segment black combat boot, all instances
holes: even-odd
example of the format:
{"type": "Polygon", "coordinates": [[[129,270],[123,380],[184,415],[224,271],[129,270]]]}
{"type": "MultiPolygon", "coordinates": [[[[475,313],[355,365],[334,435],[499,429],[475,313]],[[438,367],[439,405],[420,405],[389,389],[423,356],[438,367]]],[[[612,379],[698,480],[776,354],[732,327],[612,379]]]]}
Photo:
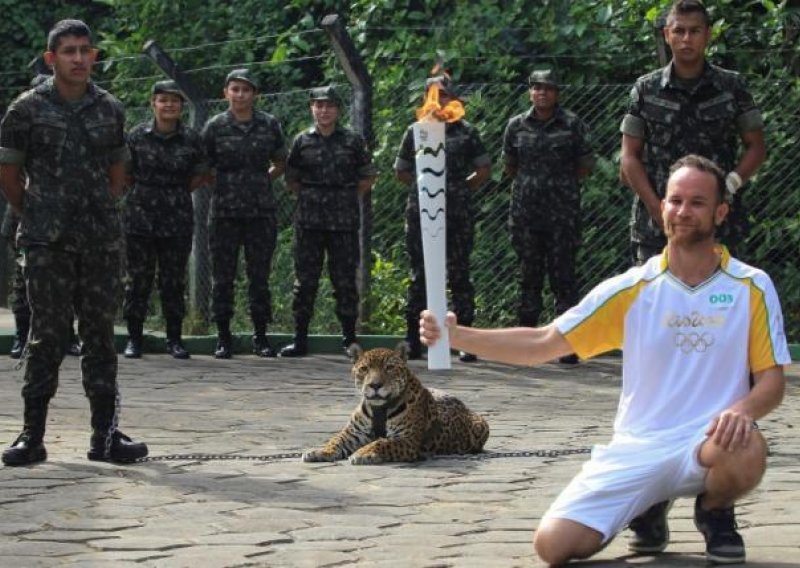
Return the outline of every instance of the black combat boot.
{"type": "Polygon", "coordinates": [[[220,359],[228,359],[232,358],[233,352],[233,342],[232,335],[230,331],[230,324],[228,320],[222,320],[217,322],[218,334],[218,339],[214,355],[215,358],[220,359]]]}
{"type": "Polygon", "coordinates": [[[260,357],[269,358],[277,357],[277,352],[270,344],[266,334],[266,321],[254,320],[254,334],[252,338],[252,342],[253,352],[260,357]]]}
{"type": "Polygon", "coordinates": [[[138,319],[129,318],[127,322],[128,336],[128,340],[124,352],[124,358],[140,359],[142,355],[143,339],[143,321],[138,319]]]}
{"type": "Polygon", "coordinates": [[[43,441],[45,430],[47,413],[49,401],[49,397],[39,397],[35,398],[25,398],[24,403],[24,423],[23,430],[12,445],[2,453],[2,462],[7,466],[16,466],[27,465],[47,460],[47,453],[43,441]]]}
{"type": "Polygon", "coordinates": [[[166,327],[166,352],[176,359],[189,359],[190,355],[182,343],[182,331],[181,333],[182,323],[180,320],[168,320],[166,327]]]}
{"type": "Polygon", "coordinates": [[[342,325],[342,337],[343,335],[342,343],[345,353],[350,357],[350,347],[357,342],[356,329],[356,318],[343,318],[341,323],[342,325]]]}
{"type": "Polygon", "coordinates": [[[135,442],[130,438],[117,429],[117,402],[114,396],[90,397],[92,435],[89,450],[87,454],[88,459],[95,461],[106,461],[120,463],[130,463],[148,455],[148,449],[145,443],[135,442]]]}
{"type": "Polygon", "coordinates": [[[283,347],[280,351],[280,357],[301,357],[307,355],[308,351],[308,328],[307,324],[297,324],[293,342],[283,347]]]}

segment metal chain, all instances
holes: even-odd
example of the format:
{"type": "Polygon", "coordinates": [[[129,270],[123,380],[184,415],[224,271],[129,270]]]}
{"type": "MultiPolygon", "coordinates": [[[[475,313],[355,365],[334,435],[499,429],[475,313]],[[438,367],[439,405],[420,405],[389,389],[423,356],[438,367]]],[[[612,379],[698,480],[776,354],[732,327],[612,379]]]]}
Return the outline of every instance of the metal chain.
{"type": "Polygon", "coordinates": [[[460,455],[443,455],[431,456],[430,459],[437,460],[445,459],[481,461],[490,459],[527,457],[548,458],[553,458],[592,453],[590,448],[571,448],[569,449],[544,449],[525,451],[491,452],[483,452],[478,454],[460,455]]]}
{"type": "MultiPolygon", "coordinates": [[[[150,456],[138,459],[137,463],[172,461],[252,461],[269,462],[302,458],[302,452],[290,452],[267,455],[217,454],[202,453],[188,454],[173,454],[158,456],[150,456]]],[[[428,459],[435,460],[458,460],[479,461],[503,458],[523,458],[527,457],[552,458],[591,453],[591,448],[576,448],[574,449],[544,449],[525,451],[491,452],[484,452],[477,454],[454,454],[429,456],[428,459]]]]}
{"type": "Polygon", "coordinates": [[[268,455],[217,454],[208,454],[204,453],[188,454],[173,454],[158,456],[150,456],[137,459],[137,463],[149,462],[172,461],[261,461],[265,462],[276,461],[287,459],[296,459],[302,457],[302,453],[298,452],[293,452],[289,453],[284,453],[268,455]]]}

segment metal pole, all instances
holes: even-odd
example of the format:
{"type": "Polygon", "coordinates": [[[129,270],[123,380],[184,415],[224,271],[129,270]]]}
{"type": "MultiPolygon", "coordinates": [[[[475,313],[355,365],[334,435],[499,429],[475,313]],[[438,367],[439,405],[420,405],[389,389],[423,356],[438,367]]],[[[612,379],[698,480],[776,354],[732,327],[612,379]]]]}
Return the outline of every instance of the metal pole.
{"type": "MultiPolygon", "coordinates": [[[[207,219],[210,200],[210,188],[204,186],[195,190],[192,195],[194,207],[194,222],[193,245],[189,283],[191,303],[204,322],[208,323],[211,282],[210,276],[211,272],[208,245],[208,230],[207,219]]],[[[207,97],[181,69],[179,65],[154,41],[150,39],[143,47],[144,53],[167,75],[176,82],[188,98],[190,111],[190,125],[200,132],[206,122],[208,113],[206,103],[207,97]]]]}
{"type": "MultiPolygon", "coordinates": [[[[357,50],[340,17],[336,13],[324,17],[321,22],[321,27],[326,31],[338,61],[342,67],[352,87],[351,120],[351,127],[364,138],[369,148],[373,147],[372,114],[372,103],[373,91],[371,78],[366,66],[357,50]]],[[[372,209],[370,193],[360,198],[361,219],[360,224],[360,263],[357,280],[360,297],[359,320],[361,324],[369,318],[367,297],[370,285],[371,261],[372,209]]]]}

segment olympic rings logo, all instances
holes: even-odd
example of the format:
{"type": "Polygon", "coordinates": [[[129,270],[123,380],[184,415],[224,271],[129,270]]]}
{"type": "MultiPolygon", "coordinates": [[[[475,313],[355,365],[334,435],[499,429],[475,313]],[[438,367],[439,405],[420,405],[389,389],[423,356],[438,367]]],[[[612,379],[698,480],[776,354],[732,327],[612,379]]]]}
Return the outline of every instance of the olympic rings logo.
{"type": "Polygon", "coordinates": [[[700,333],[692,332],[687,333],[679,332],[675,336],[675,346],[681,349],[682,353],[689,353],[693,351],[700,353],[706,352],[714,343],[714,336],[707,332],[700,333]]]}

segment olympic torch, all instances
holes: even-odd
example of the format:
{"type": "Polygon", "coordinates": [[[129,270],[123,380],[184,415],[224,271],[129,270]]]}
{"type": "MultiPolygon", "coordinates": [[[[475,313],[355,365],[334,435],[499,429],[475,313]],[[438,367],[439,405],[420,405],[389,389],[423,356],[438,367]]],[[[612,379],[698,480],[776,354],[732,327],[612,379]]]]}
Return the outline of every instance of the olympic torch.
{"type": "Polygon", "coordinates": [[[413,126],[417,185],[426,287],[427,309],[433,313],[442,326],[442,335],[435,345],[428,348],[428,366],[429,370],[450,369],[451,365],[449,337],[444,323],[447,311],[446,282],[446,180],[445,123],[459,119],[463,114],[463,106],[459,100],[453,100],[443,109],[439,103],[439,88],[437,83],[431,83],[423,106],[416,111],[418,120],[413,126]]]}

